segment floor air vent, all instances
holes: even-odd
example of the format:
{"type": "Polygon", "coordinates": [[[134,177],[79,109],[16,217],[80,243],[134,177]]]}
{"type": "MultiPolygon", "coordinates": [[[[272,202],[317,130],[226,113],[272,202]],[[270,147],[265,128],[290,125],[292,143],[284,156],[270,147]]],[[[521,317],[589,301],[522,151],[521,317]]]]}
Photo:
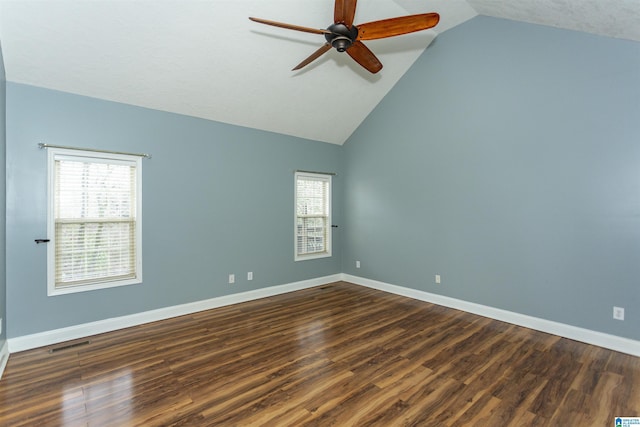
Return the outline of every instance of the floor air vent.
{"type": "Polygon", "coordinates": [[[89,340],[85,340],[87,341],[78,342],[58,347],[49,349],[49,353],[56,353],[56,352],[69,349],[89,344],[92,342],[89,340]]]}

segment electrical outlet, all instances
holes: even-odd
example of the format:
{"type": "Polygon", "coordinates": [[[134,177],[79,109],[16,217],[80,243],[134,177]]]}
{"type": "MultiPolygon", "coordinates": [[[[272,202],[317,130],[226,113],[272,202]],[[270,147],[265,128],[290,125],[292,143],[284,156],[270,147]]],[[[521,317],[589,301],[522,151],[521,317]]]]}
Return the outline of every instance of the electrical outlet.
{"type": "Polygon", "coordinates": [[[624,319],[624,313],[625,309],[621,307],[618,307],[614,306],[613,309],[613,317],[614,319],[623,321],[624,319]]]}
{"type": "Polygon", "coordinates": [[[235,275],[233,274],[229,274],[229,280],[228,278],[229,284],[231,284],[235,283],[235,275]]]}
{"type": "Polygon", "coordinates": [[[357,268],[359,269],[361,265],[360,262],[361,261],[356,261],[356,268],[357,268]]]}
{"type": "Polygon", "coordinates": [[[4,319],[0,318],[0,335],[1,335],[3,330],[2,327],[2,320],[4,319]]]}
{"type": "Polygon", "coordinates": [[[440,284],[441,282],[441,276],[438,274],[436,274],[435,277],[435,282],[436,284],[440,284]]]}
{"type": "Polygon", "coordinates": [[[247,280],[249,281],[253,280],[253,274],[252,272],[248,272],[247,275],[247,280]]]}

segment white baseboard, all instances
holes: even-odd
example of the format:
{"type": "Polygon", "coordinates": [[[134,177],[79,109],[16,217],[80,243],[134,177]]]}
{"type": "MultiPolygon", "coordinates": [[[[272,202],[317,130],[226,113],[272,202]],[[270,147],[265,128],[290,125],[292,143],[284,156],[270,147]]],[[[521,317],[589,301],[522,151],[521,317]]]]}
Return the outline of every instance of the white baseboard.
{"type": "Polygon", "coordinates": [[[443,306],[456,309],[501,321],[594,345],[640,357],[640,341],[630,339],[543,319],[466,301],[418,290],[390,284],[347,274],[342,274],[342,280],[363,286],[443,306]]]}
{"type": "Polygon", "coordinates": [[[208,299],[144,312],[77,325],[8,339],[8,352],[13,353],[50,345],[58,343],[139,325],[220,307],[249,301],[322,285],[341,280],[342,274],[328,276],[260,289],[208,299]]]}
{"type": "Polygon", "coordinates": [[[9,355],[7,354],[45,346],[107,332],[206,310],[314,287],[342,280],[363,286],[467,312],[594,345],[640,357],[640,341],[603,333],[517,313],[465,301],[453,298],[346,274],[337,274],[328,276],[235,294],[114,318],[8,339],[0,351],[0,379],[9,355]]]}
{"type": "Polygon", "coordinates": [[[1,349],[0,350],[0,379],[1,379],[8,361],[9,357],[9,350],[8,341],[5,341],[1,349]]]}

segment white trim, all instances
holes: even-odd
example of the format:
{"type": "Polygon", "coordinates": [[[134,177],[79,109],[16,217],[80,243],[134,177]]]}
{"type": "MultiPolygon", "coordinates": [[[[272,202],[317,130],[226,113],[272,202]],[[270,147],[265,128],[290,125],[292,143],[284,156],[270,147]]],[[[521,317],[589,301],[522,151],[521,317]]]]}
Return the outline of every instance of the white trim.
{"type": "Polygon", "coordinates": [[[536,330],[574,340],[594,345],[640,357],[640,341],[617,336],[531,316],[440,295],[355,276],[343,274],[342,280],[363,286],[447,307],[452,308],[536,330]]]}
{"type": "Polygon", "coordinates": [[[332,196],[332,175],[319,173],[296,171],[294,174],[294,262],[308,260],[331,257],[332,255],[332,196]],[[298,202],[298,181],[300,177],[328,183],[326,205],[327,211],[325,229],[324,252],[317,252],[301,254],[298,253],[298,227],[297,222],[299,217],[297,208],[298,202]]]}
{"type": "Polygon", "coordinates": [[[10,353],[9,352],[9,346],[8,341],[5,340],[4,344],[0,350],[0,379],[1,379],[8,361],[10,353]]]}
{"type": "Polygon", "coordinates": [[[0,352],[0,361],[5,360],[0,367],[0,376],[8,359],[1,359],[6,354],[27,350],[143,324],[206,310],[277,295],[340,281],[346,281],[359,285],[467,312],[575,340],[640,357],[640,341],[630,339],[547,320],[427,292],[346,274],[337,274],[328,276],[213,298],[205,300],[114,318],[8,339],[0,352]]]}
{"type": "Polygon", "coordinates": [[[142,269],[142,157],[134,154],[114,153],[92,150],[84,150],[73,148],[55,148],[50,146],[48,156],[47,186],[48,190],[47,199],[47,238],[49,242],[47,246],[47,296],[54,296],[95,290],[121,286],[140,284],[143,282],[142,269]],[[56,254],[55,187],[55,165],[57,160],[67,160],[79,162],[86,162],[135,166],[136,181],[135,196],[135,251],[135,276],[129,279],[100,281],[74,286],[57,287],[55,282],[56,254]]]}
{"type": "Polygon", "coordinates": [[[254,300],[318,286],[341,280],[341,274],[336,274],[302,281],[223,296],[134,314],[57,329],[18,337],[8,339],[8,349],[12,353],[50,345],[62,342],[81,338],[175,317],[220,307],[254,300]]]}

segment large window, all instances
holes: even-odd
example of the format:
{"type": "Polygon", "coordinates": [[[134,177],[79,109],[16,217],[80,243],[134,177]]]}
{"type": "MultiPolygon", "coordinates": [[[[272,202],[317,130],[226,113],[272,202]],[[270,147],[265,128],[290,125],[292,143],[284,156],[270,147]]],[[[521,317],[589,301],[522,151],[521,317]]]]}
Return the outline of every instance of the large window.
{"type": "Polygon", "coordinates": [[[142,282],[141,257],[141,157],[49,148],[49,185],[48,234],[50,241],[48,248],[48,295],[55,295],[138,283],[142,282]]]}
{"type": "Polygon", "coordinates": [[[295,177],[295,207],[296,211],[295,238],[295,261],[331,256],[331,176],[320,174],[296,172],[295,177]]]}

